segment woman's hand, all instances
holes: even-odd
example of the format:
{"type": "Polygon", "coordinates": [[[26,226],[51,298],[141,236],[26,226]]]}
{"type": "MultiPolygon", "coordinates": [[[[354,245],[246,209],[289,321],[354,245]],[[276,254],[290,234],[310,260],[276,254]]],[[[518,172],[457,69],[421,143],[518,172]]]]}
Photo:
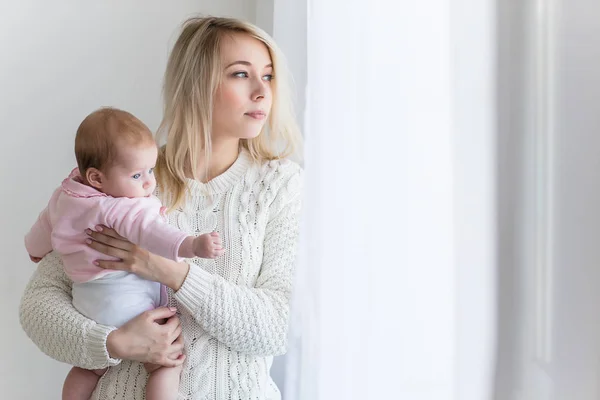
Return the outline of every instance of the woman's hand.
{"type": "Polygon", "coordinates": [[[96,260],[95,264],[101,268],[126,271],[133,273],[143,278],[161,283],[176,291],[180,288],[187,275],[190,266],[186,263],[178,263],[156,255],[130,242],[125,238],[119,235],[115,230],[102,226],[96,226],[97,231],[85,230],[90,237],[87,242],[88,246],[104,254],[120,259],[115,261],[103,260],[96,260]]]}
{"type": "Polygon", "coordinates": [[[107,349],[111,358],[125,359],[171,367],[182,365],[185,359],[183,352],[183,337],[179,319],[175,314],[175,308],[162,307],[152,310],[146,311],[110,333],[107,339],[107,349]],[[166,319],[166,323],[160,324],[166,319]]]}

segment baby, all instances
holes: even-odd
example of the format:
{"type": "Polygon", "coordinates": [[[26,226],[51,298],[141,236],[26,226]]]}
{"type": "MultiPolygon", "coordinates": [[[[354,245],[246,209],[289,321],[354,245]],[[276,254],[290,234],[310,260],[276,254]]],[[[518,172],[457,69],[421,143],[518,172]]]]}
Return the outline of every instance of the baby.
{"type": "MultiPolygon", "coordinates": [[[[43,256],[53,250],[61,255],[66,273],[73,281],[73,305],[83,314],[101,324],[118,327],[144,311],[166,305],[166,289],[158,283],[146,280],[127,272],[103,269],[93,264],[95,260],[111,258],[92,249],[85,244],[87,237],[85,231],[99,225],[108,226],[130,241],[158,255],[179,261],[183,258],[214,258],[223,254],[220,237],[214,232],[192,237],[167,224],[160,201],[153,195],[156,185],[153,169],[157,159],[157,147],[151,132],[140,120],[127,112],[112,108],[103,108],[88,115],[78,128],[75,143],[75,152],[78,165],[54,192],[47,207],[40,214],[37,221],[25,237],[25,245],[32,261],[39,262],[43,256]]],[[[148,400],[159,400],[177,399],[181,367],[170,368],[147,365],[149,376],[146,396],[148,400]]],[[[63,400],[88,400],[105,369],[92,371],[74,367],[68,375],[63,388],[63,400]]]]}

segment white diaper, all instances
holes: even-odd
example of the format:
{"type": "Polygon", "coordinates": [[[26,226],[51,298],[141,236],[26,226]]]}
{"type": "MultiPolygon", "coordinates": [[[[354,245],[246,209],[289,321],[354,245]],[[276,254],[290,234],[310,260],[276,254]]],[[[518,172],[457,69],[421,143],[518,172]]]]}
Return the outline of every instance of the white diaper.
{"type": "Polygon", "coordinates": [[[166,289],[159,283],[143,279],[132,273],[118,271],[97,279],[83,283],[73,283],[72,295],[75,308],[84,315],[100,324],[118,327],[145,311],[167,304],[166,289]]]}

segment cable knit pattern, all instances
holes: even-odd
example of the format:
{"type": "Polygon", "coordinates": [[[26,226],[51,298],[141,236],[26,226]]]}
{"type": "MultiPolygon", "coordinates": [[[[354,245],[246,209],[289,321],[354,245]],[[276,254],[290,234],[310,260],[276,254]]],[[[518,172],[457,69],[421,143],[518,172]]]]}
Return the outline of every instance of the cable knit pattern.
{"type": "MultiPolygon", "coordinates": [[[[186,358],[178,398],[182,400],[248,400],[253,399],[278,400],[282,397],[269,375],[273,356],[285,353],[291,285],[298,233],[298,221],[301,202],[301,168],[289,160],[270,161],[257,166],[244,150],[233,165],[225,173],[205,184],[189,180],[190,197],[185,207],[168,215],[169,223],[190,234],[197,235],[215,230],[220,233],[226,250],[225,255],[214,260],[196,258],[190,261],[190,271],[179,292],[169,294],[169,305],[177,307],[182,321],[186,358]]],[[[111,367],[98,384],[93,399],[142,400],[148,374],[139,363],[109,359],[105,346],[107,334],[113,329],[95,323],[80,315],[71,305],[71,282],[63,273],[60,259],[51,253],[40,263],[27,288],[21,304],[21,322],[24,330],[43,352],[60,361],[86,368],[111,367]]]]}

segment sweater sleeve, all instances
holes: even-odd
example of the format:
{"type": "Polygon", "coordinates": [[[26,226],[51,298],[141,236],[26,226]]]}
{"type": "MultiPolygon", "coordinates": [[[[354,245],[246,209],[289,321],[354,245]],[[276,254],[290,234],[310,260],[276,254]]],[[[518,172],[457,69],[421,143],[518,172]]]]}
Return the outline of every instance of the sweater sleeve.
{"type": "MultiPolygon", "coordinates": [[[[275,356],[286,352],[289,315],[289,306],[299,227],[299,215],[301,204],[300,185],[288,185],[290,189],[278,194],[281,198],[274,200],[279,206],[270,217],[266,227],[264,242],[263,260],[257,282],[253,288],[234,284],[204,270],[195,264],[191,264],[188,275],[182,286],[175,294],[176,299],[191,313],[206,332],[234,350],[248,354],[260,356],[275,356]]],[[[300,171],[291,179],[298,183],[300,171]]]]}
{"type": "Polygon", "coordinates": [[[167,223],[160,214],[161,204],[157,198],[122,198],[113,200],[107,208],[105,216],[106,220],[106,225],[113,228],[122,236],[153,253],[172,260],[179,261],[183,260],[178,255],[180,245],[188,235],[167,223]]]}
{"type": "Polygon", "coordinates": [[[73,307],[71,293],[72,283],[63,271],[62,262],[59,256],[53,252],[42,259],[27,286],[21,301],[19,313],[21,326],[25,332],[41,351],[56,360],[86,369],[98,369],[119,364],[121,360],[110,358],[106,346],[107,336],[116,328],[101,325],[87,318],[81,314],[73,307]]]}

